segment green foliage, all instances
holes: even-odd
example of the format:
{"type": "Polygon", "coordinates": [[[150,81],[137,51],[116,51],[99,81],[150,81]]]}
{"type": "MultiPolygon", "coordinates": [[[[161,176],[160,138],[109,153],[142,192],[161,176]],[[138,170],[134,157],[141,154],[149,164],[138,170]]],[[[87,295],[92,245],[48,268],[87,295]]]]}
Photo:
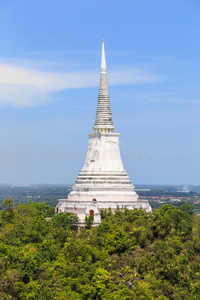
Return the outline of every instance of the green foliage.
{"type": "Polygon", "coordinates": [[[8,198],[3,201],[3,206],[9,210],[11,210],[11,209],[14,205],[14,203],[12,199],[13,198],[8,198]]]}
{"type": "Polygon", "coordinates": [[[55,208],[51,207],[48,205],[48,201],[40,203],[41,202],[32,202],[32,200],[30,200],[29,203],[32,204],[32,208],[33,207],[37,210],[38,214],[46,217],[53,217],[55,214],[55,208]]]}
{"type": "Polygon", "coordinates": [[[188,213],[184,211],[180,210],[169,204],[166,205],[162,205],[159,209],[154,212],[153,219],[153,227],[154,235],[157,237],[165,237],[170,234],[175,234],[183,236],[185,238],[191,234],[192,228],[192,220],[188,213]]]}
{"type": "Polygon", "coordinates": [[[86,229],[90,229],[92,226],[93,220],[93,216],[89,216],[88,218],[87,216],[85,217],[86,229]]]}
{"type": "Polygon", "coordinates": [[[74,227],[78,221],[77,216],[71,213],[59,213],[56,217],[46,203],[32,203],[17,205],[15,208],[10,200],[5,202],[5,209],[0,212],[1,227],[0,232],[0,299],[25,299],[92,300],[139,300],[157,299],[162,300],[199,299],[200,291],[200,218],[191,213],[191,207],[187,206],[176,208],[171,205],[162,206],[152,214],[148,215],[142,210],[116,210],[115,215],[108,211],[101,211],[103,219],[101,226],[91,228],[91,223],[87,222],[89,227],[78,234],[74,227]],[[46,216],[53,216],[50,221],[45,220],[46,216]]]}
{"type": "Polygon", "coordinates": [[[194,212],[194,208],[190,203],[186,203],[184,204],[180,206],[179,205],[179,209],[186,212],[190,214],[193,214],[194,212]]]}
{"type": "MultiPolygon", "coordinates": [[[[14,203],[12,199],[13,198],[8,198],[4,200],[3,203],[3,208],[5,209],[2,213],[2,218],[8,221],[11,221],[14,215],[14,210],[13,208],[15,204],[14,203]]],[[[0,220],[0,227],[2,223],[1,222],[0,220]]]]}
{"type": "Polygon", "coordinates": [[[71,229],[75,227],[73,226],[78,223],[79,220],[76,214],[72,213],[63,213],[63,212],[53,216],[53,218],[51,220],[51,224],[54,226],[59,227],[64,229],[71,228],[71,229]]]}

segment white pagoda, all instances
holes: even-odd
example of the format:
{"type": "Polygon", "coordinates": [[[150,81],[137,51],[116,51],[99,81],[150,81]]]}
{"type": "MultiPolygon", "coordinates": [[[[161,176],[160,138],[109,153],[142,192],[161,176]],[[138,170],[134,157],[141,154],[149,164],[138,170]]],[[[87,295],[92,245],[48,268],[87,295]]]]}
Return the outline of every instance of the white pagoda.
{"type": "Polygon", "coordinates": [[[115,133],[112,117],[107,80],[104,40],[102,40],[102,48],[101,67],[100,82],[96,118],[94,126],[94,132],[89,134],[89,143],[88,150],[84,165],[77,178],[75,183],[72,187],[72,191],[68,194],[68,199],[60,199],[56,207],[56,213],[63,212],[72,212],[78,215],[81,224],[85,222],[85,217],[92,216],[94,220],[94,224],[98,225],[101,221],[100,213],[100,209],[107,209],[109,208],[114,212],[118,206],[121,209],[126,208],[131,210],[135,208],[139,209],[141,208],[147,212],[151,212],[151,207],[147,201],[138,199],[138,197],[123,165],[121,158],[119,146],[119,133],[115,133]]]}

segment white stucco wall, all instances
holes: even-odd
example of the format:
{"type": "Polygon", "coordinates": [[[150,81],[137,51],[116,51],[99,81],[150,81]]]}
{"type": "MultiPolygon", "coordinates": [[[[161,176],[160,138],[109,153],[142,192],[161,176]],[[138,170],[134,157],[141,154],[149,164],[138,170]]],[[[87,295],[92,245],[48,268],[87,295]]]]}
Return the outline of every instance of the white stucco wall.
{"type": "Polygon", "coordinates": [[[137,209],[142,209],[148,213],[152,211],[151,207],[148,202],[149,201],[142,200],[144,201],[128,201],[125,203],[120,201],[112,202],[102,202],[84,201],[86,202],[78,201],[70,201],[67,199],[60,199],[58,204],[57,206],[59,211],[66,212],[71,212],[77,214],[81,223],[85,223],[85,217],[90,215],[89,214],[90,210],[94,210],[94,222],[101,224],[100,209],[107,209],[108,211],[109,207],[113,213],[117,208],[118,206],[121,210],[122,209],[126,208],[130,210],[137,209]]]}
{"type": "Polygon", "coordinates": [[[117,171],[118,172],[125,171],[123,165],[121,158],[119,146],[119,133],[108,133],[106,134],[102,133],[100,134],[89,134],[89,143],[88,150],[85,162],[82,171],[85,172],[93,172],[102,171],[106,172],[110,171],[113,172],[117,171]]]}

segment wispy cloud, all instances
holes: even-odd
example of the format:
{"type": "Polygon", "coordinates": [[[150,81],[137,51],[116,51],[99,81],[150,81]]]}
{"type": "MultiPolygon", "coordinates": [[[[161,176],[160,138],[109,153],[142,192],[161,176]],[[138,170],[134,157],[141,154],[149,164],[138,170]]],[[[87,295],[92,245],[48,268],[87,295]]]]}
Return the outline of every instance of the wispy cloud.
{"type": "MultiPolygon", "coordinates": [[[[99,82],[99,71],[69,73],[61,72],[48,72],[6,64],[0,64],[0,105],[10,105],[22,107],[29,107],[39,105],[49,101],[53,99],[53,93],[56,92],[67,89],[71,89],[86,88],[98,86],[99,82]]],[[[158,82],[160,82],[160,77],[145,70],[133,68],[118,68],[118,71],[109,71],[109,84],[112,85],[139,84],[148,84],[158,82]]]]}

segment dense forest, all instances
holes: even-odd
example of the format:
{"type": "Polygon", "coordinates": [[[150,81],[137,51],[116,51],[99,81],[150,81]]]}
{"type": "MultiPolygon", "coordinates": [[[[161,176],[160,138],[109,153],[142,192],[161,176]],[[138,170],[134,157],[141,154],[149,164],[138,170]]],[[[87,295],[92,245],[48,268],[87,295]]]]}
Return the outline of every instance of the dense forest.
{"type": "Polygon", "coordinates": [[[177,208],[169,204],[162,206],[149,215],[141,210],[117,210],[114,215],[109,211],[102,211],[102,224],[97,227],[91,227],[91,219],[87,220],[87,228],[77,232],[77,216],[70,213],[60,213],[54,217],[54,209],[45,203],[28,202],[15,206],[12,199],[5,199],[4,208],[0,213],[0,299],[55,299],[59,300],[100,299],[104,300],[153,299],[165,300],[170,299],[200,299],[200,218],[193,214],[191,205],[186,204],[177,208]],[[51,220],[48,221],[44,218],[52,216],[51,220]]]}

